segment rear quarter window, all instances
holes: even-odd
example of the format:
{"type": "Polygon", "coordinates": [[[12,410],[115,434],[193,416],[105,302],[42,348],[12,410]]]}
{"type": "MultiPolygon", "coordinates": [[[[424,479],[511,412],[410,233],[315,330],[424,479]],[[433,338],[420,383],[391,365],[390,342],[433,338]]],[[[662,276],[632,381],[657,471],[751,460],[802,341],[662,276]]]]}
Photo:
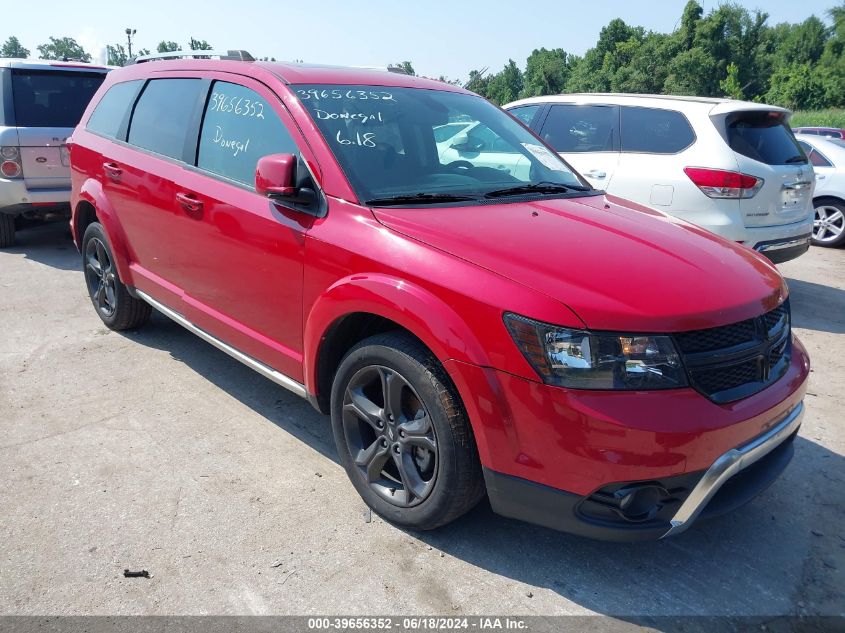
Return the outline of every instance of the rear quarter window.
{"type": "Polygon", "coordinates": [[[792,132],[785,124],[783,116],[777,112],[759,111],[761,112],[741,112],[730,115],[726,121],[726,128],[728,143],[732,150],[742,155],[769,165],[780,165],[806,163],[807,159],[792,132]]]}
{"type": "Polygon", "coordinates": [[[686,117],[677,111],[655,108],[625,106],[621,108],[621,152],[664,154],[675,154],[692,145],[696,137],[686,117]]]}
{"type": "Polygon", "coordinates": [[[144,81],[138,80],[116,84],[109,89],[96,106],[87,123],[86,129],[95,133],[111,138],[118,138],[122,141],[125,136],[124,124],[128,124],[128,120],[132,106],[144,81]]]}
{"type": "Polygon", "coordinates": [[[540,133],[541,137],[558,152],[571,153],[617,151],[618,119],[618,110],[615,106],[593,105],[576,105],[556,105],[552,106],[540,133]]]}
{"type": "Polygon", "coordinates": [[[92,73],[76,71],[12,69],[11,84],[15,116],[15,125],[19,127],[75,127],[79,122],[91,99],[102,83],[106,73],[92,73]]]}
{"type": "Polygon", "coordinates": [[[188,131],[199,100],[202,83],[201,79],[152,79],[144,89],[136,105],[129,127],[128,142],[133,145],[168,157],[183,160],[188,131]]]}

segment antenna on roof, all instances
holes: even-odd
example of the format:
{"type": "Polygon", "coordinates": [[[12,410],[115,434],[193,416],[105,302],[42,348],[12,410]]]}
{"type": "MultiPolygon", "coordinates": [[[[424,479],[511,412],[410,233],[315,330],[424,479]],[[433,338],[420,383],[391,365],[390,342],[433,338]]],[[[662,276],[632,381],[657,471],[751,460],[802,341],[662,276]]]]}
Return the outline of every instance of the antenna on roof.
{"type": "Polygon", "coordinates": [[[175,51],[145,55],[136,57],[133,63],[142,63],[147,61],[173,59],[186,58],[203,58],[216,57],[222,60],[245,61],[251,62],[255,60],[250,53],[244,50],[229,50],[225,51],[203,50],[190,50],[186,51],[175,51]]]}

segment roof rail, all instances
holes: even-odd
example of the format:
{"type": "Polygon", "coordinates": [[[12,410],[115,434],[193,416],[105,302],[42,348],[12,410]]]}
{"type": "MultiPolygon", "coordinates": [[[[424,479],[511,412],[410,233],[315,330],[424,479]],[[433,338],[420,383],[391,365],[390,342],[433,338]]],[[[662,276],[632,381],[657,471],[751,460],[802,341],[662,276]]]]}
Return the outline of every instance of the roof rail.
{"type": "Polygon", "coordinates": [[[187,51],[175,51],[145,55],[139,56],[135,58],[133,63],[141,63],[154,60],[185,58],[201,58],[216,57],[222,60],[249,61],[255,61],[251,54],[244,50],[229,50],[225,51],[203,50],[189,50],[187,51]]]}

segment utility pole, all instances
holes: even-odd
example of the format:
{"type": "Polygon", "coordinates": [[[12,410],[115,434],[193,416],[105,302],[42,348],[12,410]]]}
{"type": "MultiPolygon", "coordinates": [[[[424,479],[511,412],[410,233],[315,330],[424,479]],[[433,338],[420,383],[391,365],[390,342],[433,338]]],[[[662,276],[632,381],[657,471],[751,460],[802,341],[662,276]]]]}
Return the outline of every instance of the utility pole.
{"type": "Polygon", "coordinates": [[[132,61],[132,36],[134,36],[137,31],[136,29],[126,28],[125,32],[127,36],[128,52],[128,59],[132,61]]]}

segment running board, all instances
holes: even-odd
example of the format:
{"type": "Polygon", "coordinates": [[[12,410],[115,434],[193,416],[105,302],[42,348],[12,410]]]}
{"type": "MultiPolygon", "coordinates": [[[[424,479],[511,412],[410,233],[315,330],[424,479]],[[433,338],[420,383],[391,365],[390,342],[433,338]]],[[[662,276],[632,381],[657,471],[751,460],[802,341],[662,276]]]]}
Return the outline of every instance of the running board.
{"type": "Polygon", "coordinates": [[[306,398],[307,394],[305,387],[291,378],[277,371],[255,359],[243,353],[195,325],[180,314],[160,303],[142,291],[135,289],[135,293],[142,299],[160,312],[202,339],[249,367],[270,380],[301,397],[306,398]]]}

